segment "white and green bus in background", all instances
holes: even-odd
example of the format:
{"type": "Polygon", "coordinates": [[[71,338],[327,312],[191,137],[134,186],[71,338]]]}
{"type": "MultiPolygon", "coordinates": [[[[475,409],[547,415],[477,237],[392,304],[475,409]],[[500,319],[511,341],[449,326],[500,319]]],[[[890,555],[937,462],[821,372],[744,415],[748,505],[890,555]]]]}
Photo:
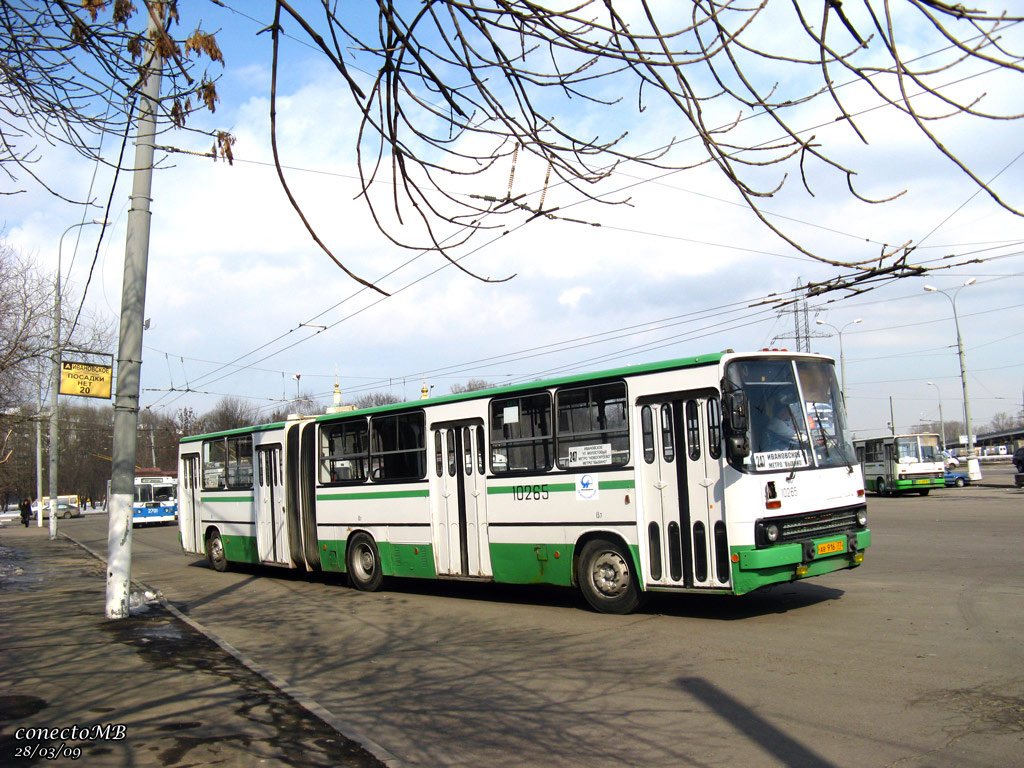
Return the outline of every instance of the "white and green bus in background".
{"type": "Polygon", "coordinates": [[[596,611],[629,613],[651,591],[734,594],[859,566],[870,543],[862,477],[857,468],[832,360],[823,356],[764,350],[752,354],[719,353],[288,421],[184,438],[180,443],[179,510],[181,541],[186,553],[206,555],[218,571],[236,562],[345,573],[355,589],[376,591],[385,576],[551,584],[577,587],[596,611]]]}
{"type": "Polygon", "coordinates": [[[939,434],[919,434],[893,435],[854,441],[858,461],[862,464],[866,488],[880,495],[910,492],[927,495],[932,488],[945,488],[945,463],[941,451],[939,434]]]}

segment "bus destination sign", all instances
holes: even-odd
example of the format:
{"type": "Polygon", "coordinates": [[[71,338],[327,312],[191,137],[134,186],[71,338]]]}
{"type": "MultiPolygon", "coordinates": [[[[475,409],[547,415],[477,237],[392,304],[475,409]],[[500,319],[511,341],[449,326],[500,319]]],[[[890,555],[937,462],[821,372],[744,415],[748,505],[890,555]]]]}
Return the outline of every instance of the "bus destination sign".
{"type": "Polygon", "coordinates": [[[109,399],[111,395],[112,375],[112,366],[66,361],[61,360],[60,394],[109,399]]]}

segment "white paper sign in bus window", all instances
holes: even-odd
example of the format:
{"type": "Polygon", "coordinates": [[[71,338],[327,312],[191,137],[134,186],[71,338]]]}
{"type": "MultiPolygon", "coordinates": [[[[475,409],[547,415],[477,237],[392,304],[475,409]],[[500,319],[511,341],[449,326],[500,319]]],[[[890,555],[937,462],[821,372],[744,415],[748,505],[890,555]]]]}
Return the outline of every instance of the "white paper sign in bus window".
{"type": "Polygon", "coordinates": [[[568,451],[567,465],[572,467],[605,466],[612,463],[612,444],[598,444],[570,447],[568,451]]]}
{"type": "Polygon", "coordinates": [[[518,405],[513,405],[503,407],[503,424],[506,425],[515,424],[519,422],[519,409],[518,405]]]}
{"type": "Polygon", "coordinates": [[[752,454],[755,470],[787,470],[809,466],[805,452],[801,450],[782,450],[778,451],[760,452],[752,454]]]}

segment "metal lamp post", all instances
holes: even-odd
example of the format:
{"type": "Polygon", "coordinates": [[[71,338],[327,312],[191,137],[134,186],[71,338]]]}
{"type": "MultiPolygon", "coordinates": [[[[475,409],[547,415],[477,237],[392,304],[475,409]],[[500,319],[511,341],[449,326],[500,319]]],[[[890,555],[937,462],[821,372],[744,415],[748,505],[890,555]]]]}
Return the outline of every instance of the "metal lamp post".
{"type": "Polygon", "coordinates": [[[930,285],[924,285],[924,291],[942,293],[951,302],[956,331],[960,370],[963,394],[963,402],[965,426],[967,438],[967,454],[972,457],[975,453],[974,438],[972,429],[966,370],[965,356],[956,305],[956,296],[962,289],[975,283],[976,278],[970,278],[959,287],[952,291],[952,295],[948,290],[942,290],[930,285]]]}
{"type": "Polygon", "coordinates": [[[49,455],[49,503],[50,507],[49,536],[51,540],[56,538],[57,526],[56,520],[57,516],[58,442],[59,392],[60,384],[60,373],[61,277],[62,249],[64,237],[73,229],[93,224],[104,225],[108,223],[104,220],[95,219],[74,224],[65,229],[59,241],[57,270],[56,274],[53,325],[53,355],[51,405],[49,429],[50,450],[49,455]]]}
{"type": "Polygon", "coordinates": [[[944,423],[941,392],[936,384],[932,382],[926,382],[927,385],[935,387],[938,395],[938,399],[940,422],[940,434],[942,450],[946,450],[945,442],[944,423]]]}
{"type": "Polygon", "coordinates": [[[818,319],[816,320],[816,324],[833,328],[837,333],[839,339],[841,371],[841,392],[845,404],[845,361],[843,349],[842,333],[849,325],[858,324],[862,322],[862,318],[858,318],[845,324],[841,328],[818,319]]]}

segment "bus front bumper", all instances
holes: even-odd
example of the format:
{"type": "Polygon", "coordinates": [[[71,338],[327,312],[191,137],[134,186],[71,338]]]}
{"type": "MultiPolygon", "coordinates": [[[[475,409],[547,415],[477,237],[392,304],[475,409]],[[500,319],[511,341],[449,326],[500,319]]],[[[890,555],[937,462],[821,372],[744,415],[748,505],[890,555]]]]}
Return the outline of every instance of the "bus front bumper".
{"type": "Polygon", "coordinates": [[[859,566],[863,560],[865,549],[871,545],[871,530],[865,529],[854,533],[831,536],[805,541],[787,543],[759,549],[755,547],[732,547],[733,581],[735,594],[743,594],[771,584],[794,581],[859,566]]]}

